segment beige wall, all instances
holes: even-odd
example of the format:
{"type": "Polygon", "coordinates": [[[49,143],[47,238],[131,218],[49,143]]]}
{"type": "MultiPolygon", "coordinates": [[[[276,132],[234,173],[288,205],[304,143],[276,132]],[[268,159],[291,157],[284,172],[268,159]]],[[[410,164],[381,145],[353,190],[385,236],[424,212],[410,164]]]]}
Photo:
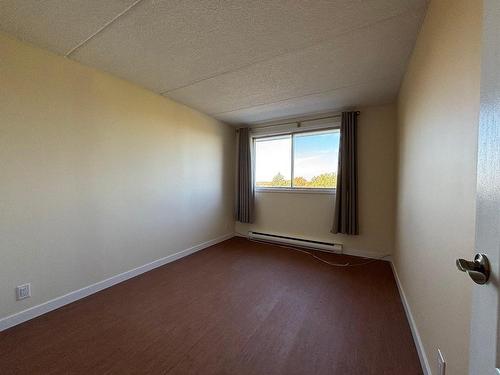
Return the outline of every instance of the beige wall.
{"type": "Polygon", "coordinates": [[[122,272],[201,243],[233,232],[234,130],[198,112],[121,80],[19,42],[0,34],[0,313],[3,317],[122,272]],[[24,282],[32,282],[33,298],[15,302],[14,287],[24,282]]]}
{"type": "Polygon", "coordinates": [[[395,199],[395,152],[396,144],[395,137],[397,117],[395,105],[361,108],[358,130],[359,164],[359,174],[360,236],[332,235],[330,231],[333,219],[334,196],[325,194],[277,193],[256,193],[256,219],[253,225],[236,223],[236,231],[244,235],[250,230],[267,232],[318,240],[339,242],[344,244],[345,250],[372,256],[380,256],[392,253],[393,247],[395,199]]]}
{"type": "Polygon", "coordinates": [[[402,86],[399,99],[399,144],[398,193],[395,265],[415,319],[433,373],[437,373],[436,358],[438,347],[443,351],[448,363],[447,373],[457,375],[466,374],[468,367],[468,350],[471,291],[471,281],[454,266],[457,257],[471,258],[474,246],[475,188],[476,147],[479,104],[481,16],[481,0],[435,0],[431,3],[402,86]]]}

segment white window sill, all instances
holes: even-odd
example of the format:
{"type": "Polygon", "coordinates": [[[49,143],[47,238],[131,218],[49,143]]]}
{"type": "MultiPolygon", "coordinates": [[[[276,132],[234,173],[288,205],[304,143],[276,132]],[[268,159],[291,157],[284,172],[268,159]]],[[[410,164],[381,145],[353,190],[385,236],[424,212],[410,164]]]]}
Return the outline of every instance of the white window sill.
{"type": "Polygon", "coordinates": [[[255,188],[255,192],[259,194],[262,193],[283,193],[316,194],[327,194],[334,195],[337,189],[305,188],[284,188],[274,187],[266,188],[258,187],[260,188],[255,188]]]}

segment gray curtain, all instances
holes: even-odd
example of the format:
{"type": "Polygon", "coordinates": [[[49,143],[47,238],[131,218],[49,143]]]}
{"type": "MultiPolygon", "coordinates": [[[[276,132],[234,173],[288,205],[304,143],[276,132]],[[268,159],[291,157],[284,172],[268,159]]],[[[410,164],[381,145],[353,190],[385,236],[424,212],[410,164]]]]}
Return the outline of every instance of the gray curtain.
{"type": "Polygon", "coordinates": [[[337,181],[334,219],[332,233],[339,233],[353,235],[359,234],[358,219],[358,198],[357,194],[358,190],[357,167],[357,118],[358,112],[343,112],[341,122],[339,151],[337,181]]]}
{"type": "Polygon", "coordinates": [[[237,193],[236,212],[236,219],[243,223],[253,223],[254,201],[253,174],[251,152],[252,147],[248,128],[239,128],[238,147],[237,193]]]}

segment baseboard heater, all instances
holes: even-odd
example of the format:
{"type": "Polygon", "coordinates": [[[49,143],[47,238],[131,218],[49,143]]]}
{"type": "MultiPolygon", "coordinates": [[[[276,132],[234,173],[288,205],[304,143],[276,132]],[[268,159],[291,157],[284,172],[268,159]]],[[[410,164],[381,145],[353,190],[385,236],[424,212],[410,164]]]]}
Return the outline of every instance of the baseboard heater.
{"type": "Polygon", "coordinates": [[[250,239],[260,240],[280,244],[289,245],[308,248],[327,252],[338,253],[342,253],[342,244],[338,244],[318,241],[304,239],[272,234],[259,232],[249,231],[248,235],[250,239]]]}

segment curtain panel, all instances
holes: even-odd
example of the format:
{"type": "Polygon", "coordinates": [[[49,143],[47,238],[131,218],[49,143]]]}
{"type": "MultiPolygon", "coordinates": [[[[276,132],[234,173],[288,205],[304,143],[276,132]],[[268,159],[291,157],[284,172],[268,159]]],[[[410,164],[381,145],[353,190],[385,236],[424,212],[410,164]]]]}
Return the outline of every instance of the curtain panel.
{"type": "Polygon", "coordinates": [[[252,147],[249,128],[240,128],[238,135],[238,160],[237,185],[236,219],[243,223],[252,223],[254,218],[254,195],[253,179],[252,156],[252,147]]]}
{"type": "Polygon", "coordinates": [[[333,226],[331,232],[351,235],[355,235],[359,234],[358,214],[358,195],[357,150],[357,120],[358,112],[342,112],[341,122],[338,164],[336,194],[333,226]]]}

